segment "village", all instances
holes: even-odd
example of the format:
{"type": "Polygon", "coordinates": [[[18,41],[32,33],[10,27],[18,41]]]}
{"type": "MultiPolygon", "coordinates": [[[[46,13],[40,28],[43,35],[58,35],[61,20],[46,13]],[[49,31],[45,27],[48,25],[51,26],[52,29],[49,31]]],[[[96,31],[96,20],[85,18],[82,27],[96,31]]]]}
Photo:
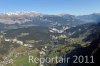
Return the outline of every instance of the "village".
{"type": "MultiPolygon", "coordinates": [[[[15,53],[11,52],[9,53],[11,54],[9,54],[3,58],[5,60],[1,62],[0,61],[0,66],[4,66],[10,63],[13,63],[15,61],[11,58],[14,54],[14,58],[16,58],[20,56],[21,55],[29,54],[30,56],[30,53],[35,53],[32,51],[28,51],[30,52],[24,51],[26,52],[19,53],[13,52],[15,53]]],[[[0,35],[0,43],[3,38],[3,41],[7,42],[11,42],[13,45],[14,43],[20,46],[32,48],[35,47],[31,44],[26,44],[22,41],[21,41],[16,38],[12,39],[6,38],[2,35],[0,35]]],[[[45,58],[48,52],[47,48],[49,47],[45,46],[42,48],[41,49],[39,53],[40,57],[41,58],[45,58]]],[[[40,62],[39,61],[39,66],[44,66],[45,62],[44,63],[40,62]]],[[[14,51],[14,50],[13,49],[13,51],[14,51]]]]}

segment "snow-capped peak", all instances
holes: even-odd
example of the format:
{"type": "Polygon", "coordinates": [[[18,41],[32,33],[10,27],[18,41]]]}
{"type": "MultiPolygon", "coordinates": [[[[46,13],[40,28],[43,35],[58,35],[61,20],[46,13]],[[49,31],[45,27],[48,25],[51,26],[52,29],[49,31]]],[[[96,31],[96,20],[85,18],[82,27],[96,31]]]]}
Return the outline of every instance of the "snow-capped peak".
{"type": "Polygon", "coordinates": [[[43,14],[33,11],[18,11],[14,12],[10,12],[0,13],[0,15],[9,15],[7,16],[16,15],[41,15],[43,14]]]}

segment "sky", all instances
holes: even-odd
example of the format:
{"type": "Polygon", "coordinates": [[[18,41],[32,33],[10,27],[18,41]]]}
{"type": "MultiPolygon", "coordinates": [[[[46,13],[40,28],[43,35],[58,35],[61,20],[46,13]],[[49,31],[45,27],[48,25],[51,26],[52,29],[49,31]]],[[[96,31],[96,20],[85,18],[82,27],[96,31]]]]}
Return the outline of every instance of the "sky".
{"type": "Polygon", "coordinates": [[[41,13],[50,14],[65,14],[80,15],[84,15],[94,13],[100,13],[100,0],[0,0],[0,12],[9,12],[24,11],[33,11],[41,13]]]}

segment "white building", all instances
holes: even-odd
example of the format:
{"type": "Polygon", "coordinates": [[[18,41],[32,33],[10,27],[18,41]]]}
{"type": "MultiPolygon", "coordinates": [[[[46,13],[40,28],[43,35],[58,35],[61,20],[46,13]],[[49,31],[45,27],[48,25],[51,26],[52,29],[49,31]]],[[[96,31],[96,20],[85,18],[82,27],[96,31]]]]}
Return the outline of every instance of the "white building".
{"type": "Polygon", "coordinates": [[[33,47],[32,44],[24,44],[23,46],[29,47],[33,47]]]}
{"type": "Polygon", "coordinates": [[[5,39],[7,38],[3,39],[8,42],[12,40],[9,39],[5,39]]]}
{"type": "Polygon", "coordinates": [[[17,41],[15,42],[21,45],[25,44],[21,41],[17,41]]]}

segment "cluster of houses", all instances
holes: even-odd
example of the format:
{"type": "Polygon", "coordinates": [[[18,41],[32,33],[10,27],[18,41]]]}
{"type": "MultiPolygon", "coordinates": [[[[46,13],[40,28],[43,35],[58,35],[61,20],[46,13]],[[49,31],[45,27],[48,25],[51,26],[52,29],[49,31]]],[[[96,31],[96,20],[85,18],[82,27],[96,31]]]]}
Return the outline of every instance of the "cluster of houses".
{"type": "Polygon", "coordinates": [[[66,35],[61,35],[57,36],[51,35],[52,41],[54,45],[63,44],[65,44],[66,40],[67,36],[66,38],[66,35]]]}
{"type": "MultiPolygon", "coordinates": [[[[44,58],[44,60],[47,54],[47,46],[45,46],[45,47],[41,49],[40,54],[40,58],[44,58]]],[[[40,62],[39,65],[40,66],[44,66],[45,65],[45,61],[44,63],[40,62]]]]}
{"type": "Polygon", "coordinates": [[[10,42],[18,44],[22,46],[33,47],[33,45],[31,44],[24,44],[23,41],[22,41],[15,39],[5,39],[7,38],[3,39],[7,42],[10,42]]]}

